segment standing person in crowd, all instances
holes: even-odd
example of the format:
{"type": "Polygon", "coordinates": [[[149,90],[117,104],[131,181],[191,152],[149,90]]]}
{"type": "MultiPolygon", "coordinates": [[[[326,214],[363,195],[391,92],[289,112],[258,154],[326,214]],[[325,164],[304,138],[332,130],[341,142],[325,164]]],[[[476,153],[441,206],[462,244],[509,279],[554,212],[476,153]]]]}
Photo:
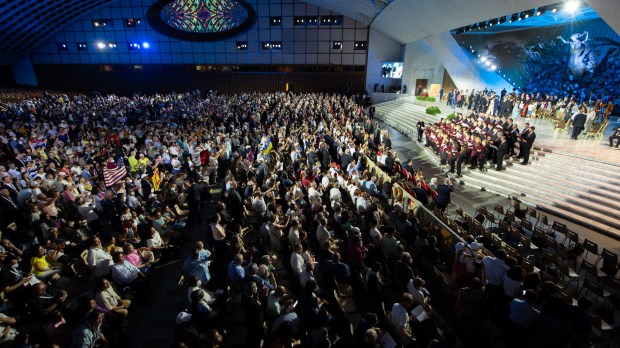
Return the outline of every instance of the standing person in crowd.
{"type": "Polygon", "coordinates": [[[571,117],[571,122],[573,129],[571,137],[572,140],[577,140],[578,137],[585,127],[587,119],[586,111],[586,107],[582,107],[578,110],[580,111],[572,116],[571,117]]]}
{"type": "Polygon", "coordinates": [[[451,201],[451,192],[455,191],[450,179],[446,178],[437,188],[437,194],[436,203],[438,208],[443,212],[445,211],[448,205],[451,201]]]}
{"type": "Polygon", "coordinates": [[[529,130],[527,136],[522,144],[522,146],[523,146],[521,151],[523,155],[523,161],[520,163],[523,165],[527,165],[529,162],[530,153],[536,138],[535,127],[530,125],[529,130]]]}

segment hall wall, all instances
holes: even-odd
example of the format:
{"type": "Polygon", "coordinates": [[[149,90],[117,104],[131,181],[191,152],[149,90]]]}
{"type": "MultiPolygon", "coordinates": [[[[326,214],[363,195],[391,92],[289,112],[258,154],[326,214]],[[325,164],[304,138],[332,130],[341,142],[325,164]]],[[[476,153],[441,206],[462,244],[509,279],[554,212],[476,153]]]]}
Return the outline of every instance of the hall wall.
{"type": "Polygon", "coordinates": [[[45,44],[32,55],[33,64],[215,64],[325,64],[362,66],[366,65],[366,50],[356,50],[354,46],[356,41],[368,41],[368,26],[344,16],[341,25],[324,25],[319,23],[315,25],[294,25],[294,16],[336,16],[340,14],[297,0],[246,0],[257,11],[257,21],[251,29],[245,33],[222,41],[212,42],[190,42],[173,39],[158,33],[150,27],[145,18],[148,8],[156,1],[152,0],[125,0],[81,19],[45,44]],[[281,50],[262,50],[261,42],[281,41],[283,45],[281,50]],[[147,42],[151,45],[149,49],[129,50],[128,43],[138,43],[147,42]],[[115,42],[118,47],[111,49],[97,49],[96,42],[115,42]],[[141,19],[141,24],[134,28],[128,28],[125,24],[127,18],[141,19]],[[282,26],[270,26],[270,17],[282,17],[282,26]],[[249,48],[245,51],[236,50],[238,41],[247,41],[249,48]],[[95,27],[93,21],[104,20],[112,20],[106,27],[95,27]],[[77,43],[87,43],[87,51],[78,51],[77,43]],[[341,41],[343,46],[339,49],[333,48],[333,41],[341,41]],[[58,44],[67,43],[67,51],[60,50],[58,44]]]}

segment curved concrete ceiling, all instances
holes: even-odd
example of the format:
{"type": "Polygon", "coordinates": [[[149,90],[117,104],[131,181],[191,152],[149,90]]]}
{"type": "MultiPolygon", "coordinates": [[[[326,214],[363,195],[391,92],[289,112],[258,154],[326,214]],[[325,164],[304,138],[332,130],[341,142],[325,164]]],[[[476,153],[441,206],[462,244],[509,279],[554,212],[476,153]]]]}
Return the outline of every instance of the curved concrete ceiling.
{"type": "Polygon", "coordinates": [[[392,0],[301,0],[307,3],[333,11],[363,23],[369,25],[372,21],[392,0]]]}
{"type": "Polygon", "coordinates": [[[410,43],[435,34],[446,32],[452,29],[472,24],[481,21],[495,18],[526,10],[557,3],[557,0],[504,0],[500,1],[494,0],[442,0],[426,1],[404,0],[393,0],[384,10],[379,13],[370,26],[402,44],[410,43]]]}
{"type": "Polygon", "coordinates": [[[66,0],[62,1],[22,0],[2,0],[0,4],[0,64],[13,64],[17,60],[35,50],[42,44],[69,25],[90,13],[121,0],[66,0]]]}

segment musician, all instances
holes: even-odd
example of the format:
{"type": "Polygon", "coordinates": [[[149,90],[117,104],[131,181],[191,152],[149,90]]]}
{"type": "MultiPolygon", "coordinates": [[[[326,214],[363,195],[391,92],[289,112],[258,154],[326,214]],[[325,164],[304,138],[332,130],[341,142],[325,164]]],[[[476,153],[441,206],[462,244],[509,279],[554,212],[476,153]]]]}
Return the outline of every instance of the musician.
{"type": "Polygon", "coordinates": [[[530,125],[529,123],[525,123],[525,127],[518,138],[518,139],[520,146],[520,152],[518,156],[515,158],[523,158],[523,154],[524,154],[523,150],[525,145],[524,146],[524,141],[529,133],[530,129],[529,130],[530,125]]]}
{"type": "MultiPolygon", "coordinates": [[[[496,171],[501,171],[503,167],[503,161],[506,154],[508,150],[508,146],[507,137],[502,135],[501,137],[501,141],[498,147],[497,146],[496,163],[496,171]]],[[[527,153],[528,157],[529,157],[529,152],[527,153]]]]}
{"type": "Polygon", "coordinates": [[[461,177],[462,165],[465,161],[466,163],[469,152],[473,149],[473,143],[468,140],[466,136],[465,136],[463,141],[461,145],[460,143],[460,148],[457,160],[457,177],[461,177]]]}
{"type": "Polygon", "coordinates": [[[455,167],[456,163],[460,156],[461,150],[461,146],[457,140],[453,140],[451,144],[452,144],[449,155],[450,173],[455,173],[455,167]]]}
{"type": "Polygon", "coordinates": [[[421,118],[417,123],[417,132],[418,142],[421,142],[423,133],[424,133],[425,125],[424,121],[421,118]]]}
{"type": "Polygon", "coordinates": [[[510,156],[514,156],[514,150],[516,141],[518,140],[519,132],[518,126],[516,124],[512,124],[512,126],[508,134],[508,147],[509,151],[508,152],[510,156]]]}
{"type": "Polygon", "coordinates": [[[529,132],[524,142],[524,148],[522,149],[523,155],[523,162],[520,163],[523,165],[527,165],[529,161],[529,157],[531,149],[536,138],[535,129],[534,125],[529,128],[529,132]]]}

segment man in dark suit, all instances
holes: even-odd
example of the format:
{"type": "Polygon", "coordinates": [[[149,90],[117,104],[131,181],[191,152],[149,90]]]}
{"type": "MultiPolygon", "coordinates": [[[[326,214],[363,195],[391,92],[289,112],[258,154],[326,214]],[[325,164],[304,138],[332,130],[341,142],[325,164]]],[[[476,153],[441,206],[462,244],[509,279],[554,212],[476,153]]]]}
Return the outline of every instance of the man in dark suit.
{"type": "Polygon", "coordinates": [[[503,162],[504,158],[508,151],[508,144],[506,136],[502,136],[501,141],[499,145],[497,150],[496,165],[496,171],[501,171],[503,166],[503,162]]]}
{"type": "Polygon", "coordinates": [[[17,202],[18,194],[19,194],[19,190],[15,184],[13,182],[13,178],[9,175],[7,175],[2,178],[2,183],[1,187],[7,189],[10,195],[11,199],[15,202],[17,202]]]}
{"type": "Polygon", "coordinates": [[[451,201],[451,193],[453,190],[453,186],[451,180],[447,177],[442,184],[438,186],[436,191],[437,193],[436,203],[438,208],[443,212],[444,212],[448,205],[451,201]]]}
{"type": "Polygon", "coordinates": [[[526,139],[528,134],[529,134],[530,128],[529,130],[530,125],[529,123],[525,123],[524,128],[518,138],[520,146],[520,152],[518,156],[515,157],[518,158],[523,158],[524,150],[523,150],[525,145],[523,144],[526,143],[522,140],[520,139],[526,139]]]}
{"type": "Polygon", "coordinates": [[[523,154],[523,162],[521,162],[522,165],[526,165],[528,164],[530,152],[534,142],[536,138],[535,129],[534,125],[529,128],[529,132],[523,144],[522,152],[523,154]]]}
{"type": "Polygon", "coordinates": [[[202,188],[200,184],[196,183],[195,179],[192,177],[189,178],[190,185],[191,184],[187,191],[187,200],[189,211],[187,224],[192,225],[197,221],[197,225],[200,226],[202,221],[201,220],[200,208],[201,202],[201,192],[202,188]]]}
{"type": "Polygon", "coordinates": [[[425,128],[425,124],[423,120],[421,119],[416,123],[417,131],[418,142],[421,142],[424,132],[425,128]]]}
{"type": "Polygon", "coordinates": [[[587,118],[586,114],[586,110],[585,108],[581,108],[577,114],[573,116],[571,122],[572,122],[573,130],[571,137],[571,139],[576,140],[578,136],[585,127],[585,125],[587,118]]]}
{"type": "Polygon", "coordinates": [[[618,148],[620,144],[620,127],[616,127],[614,130],[614,132],[609,138],[610,147],[614,146],[613,145],[613,140],[616,140],[616,146],[614,147],[618,148]]]}
{"type": "Polygon", "coordinates": [[[240,223],[243,216],[244,209],[243,208],[243,200],[237,189],[237,183],[233,179],[230,183],[230,189],[228,192],[228,207],[232,213],[235,220],[235,224],[240,223]]]}
{"type": "Polygon", "coordinates": [[[19,215],[19,210],[17,206],[15,201],[11,198],[9,191],[6,187],[0,188],[0,216],[5,226],[7,226],[14,222],[16,222],[19,215]]]}

